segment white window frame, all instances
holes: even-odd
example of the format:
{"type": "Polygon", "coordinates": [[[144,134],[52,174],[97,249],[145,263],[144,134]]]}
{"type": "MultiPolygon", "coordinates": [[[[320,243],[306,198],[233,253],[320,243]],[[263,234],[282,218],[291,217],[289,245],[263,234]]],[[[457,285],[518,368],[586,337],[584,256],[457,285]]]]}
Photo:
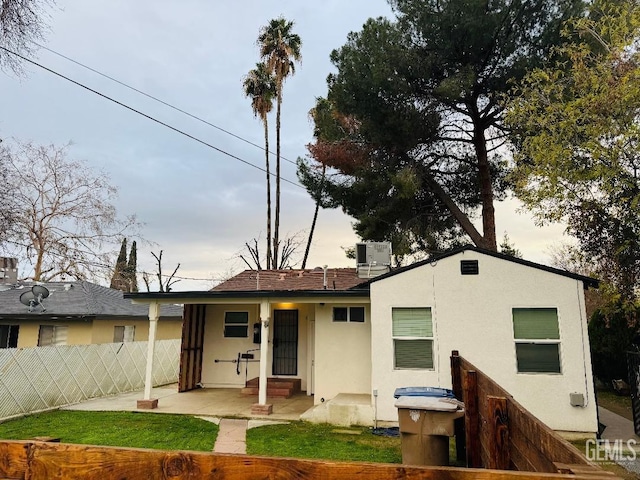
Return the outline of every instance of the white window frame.
{"type": "Polygon", "coordinates": [[[560,315],[557,307],[513,307],[511,310],[511,317],[514,339],[514,354],[516,362],[516,370],[517,374],[526,375],[562,375],[563,371],[562,364],[562,345],[560,330],[560,315]],[[514,314],[516,310],[548,310],[550,309],[555,310],[558,333],[558,339],[548,338],[517,338],[515,332],[515,325],[514,314]],[[557,345],[558,357],[558,372],[544,371],[520,371],[519,366],[519,362],[517,349],[517,345],[557,345]]]}
{"type": "Polygon", "coordinates": [[[366,310],[364,306],[357,305],[345,306],[339,305],[333,307],[332,314],[332,321],[336,323],[349,323],[362,324],[366,323],[366,310]],[[363,315],[363,321],[355,321],[351,319],[351,310],[355,308],[362,309],[363,315]],[[347,316],[346,320],[336,320],[336,314],[335,316],[336,309],[346,309],[347,316]]]}
{"type": "Polygon", "coordinates": [[[435,354],[435,340],[434,331],[433,312],[431,307],[392,307],[391,312],[391,326],[392,330],[391,334],[393,347],[393,370],[422,370],[431,371],[435,370],[436,363],[435,354]],[[426,310],[431,318],[431,335],[421,336],[393,335],[393,313],[398,310],[426,310]],[[396,345],[396,341],[415,341],[415,340],[431,342],[431,367],[411,367],[397,366],[396,345]]]}
{"type": "Polygon", "coordinates": [[[249,338],[250,312],[246,310],[230,310],[224,312],[223,323],[223,338],[228,339],[244,339],[249,338]],[[227,315],[231,313],[241,313],[246,314],[246,324],[242,323],[227,323],[227,315]],[[234,327],[246,327],[246,334],[243,336],[231,335],[227,335],[227,326],[234,327]]]}

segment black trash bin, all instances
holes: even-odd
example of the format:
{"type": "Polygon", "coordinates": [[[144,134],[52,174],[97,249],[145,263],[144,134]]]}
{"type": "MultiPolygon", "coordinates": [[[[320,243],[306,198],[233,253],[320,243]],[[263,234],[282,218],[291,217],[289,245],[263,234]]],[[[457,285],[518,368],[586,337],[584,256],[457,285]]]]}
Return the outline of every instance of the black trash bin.
{"type": "Polygon", "coordinates": [[[399,427],[401,438],[402,460],[404,464],[417,465],[445,466],[449,464],[449,437],[454,436],[454,420],[464,415],[464,410],[461,403],[456,399],[451,390],[435,387],[405,387],[397,389],[394,395],[397,399],[395,405],[398,409],[399,427]]]}

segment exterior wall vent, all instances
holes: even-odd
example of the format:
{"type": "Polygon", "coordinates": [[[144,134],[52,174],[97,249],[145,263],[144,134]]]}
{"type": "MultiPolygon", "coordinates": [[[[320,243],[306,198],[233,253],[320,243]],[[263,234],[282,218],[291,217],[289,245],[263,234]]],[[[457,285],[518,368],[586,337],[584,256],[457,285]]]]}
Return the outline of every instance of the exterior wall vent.
{"type": "Polygon", "coordinates": [[[479,275],[479,269],[478,260],[461,260],[460,265],[461,275],[479,275]]]}

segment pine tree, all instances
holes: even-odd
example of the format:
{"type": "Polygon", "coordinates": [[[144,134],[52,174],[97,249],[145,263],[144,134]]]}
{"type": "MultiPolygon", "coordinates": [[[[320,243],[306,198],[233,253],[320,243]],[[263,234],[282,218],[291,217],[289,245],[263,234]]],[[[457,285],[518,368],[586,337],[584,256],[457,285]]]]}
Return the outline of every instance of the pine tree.
{"type": "Polygon", "coordinates": [[[124,291],[128,291],[128,288],[126,280],[126,275],[128,267],[127,264],[127,241],[124,237],[121,247],[120,252],[118,256],[111,281],[110,288],[124,291]]]}
{"type": "Polygon", "coordinates": [[[133,241],[130,252],[127,268],[126,274],[126,278],[128,282],[128,292],[138,292],[137,275],[137,248],[136,241],[133,241]]]}

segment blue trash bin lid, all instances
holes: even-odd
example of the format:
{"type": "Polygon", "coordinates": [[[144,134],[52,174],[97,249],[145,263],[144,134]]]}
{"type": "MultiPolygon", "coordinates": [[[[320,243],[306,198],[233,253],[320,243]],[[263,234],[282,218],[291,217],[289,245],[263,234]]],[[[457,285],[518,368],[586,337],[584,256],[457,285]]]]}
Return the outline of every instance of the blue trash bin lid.
{"type": "Polygon", "coordinates": [[[394,393],[394,398],[398,398],[402,396],[408,396],[437,397],[456,398],[452,390],[438,387],[403,387],[401,388],[397,388],[394,393]]]}

